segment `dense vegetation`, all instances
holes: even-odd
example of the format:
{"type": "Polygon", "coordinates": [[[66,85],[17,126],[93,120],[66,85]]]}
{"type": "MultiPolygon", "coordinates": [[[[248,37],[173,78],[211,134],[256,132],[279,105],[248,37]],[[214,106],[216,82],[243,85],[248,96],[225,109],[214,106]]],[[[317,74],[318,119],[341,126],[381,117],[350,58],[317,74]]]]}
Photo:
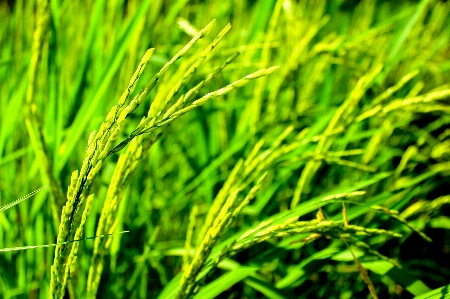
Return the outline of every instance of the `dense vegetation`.
{"type": "MultiPolygon", "coordinates": [[[[413,298],[450,283],[450,187],[450,2],[434,0],[410,1],[333,1],[307,0],[213,1],[116,0],[112,1],[20,0],[0,2],[0,206],[0,298],[377,298],[413,298]],[[43,186],[48,186],[20,204],[12,201],[43,186]]],[[[425,298],[445,298],[448,286],[425,298]]]]}

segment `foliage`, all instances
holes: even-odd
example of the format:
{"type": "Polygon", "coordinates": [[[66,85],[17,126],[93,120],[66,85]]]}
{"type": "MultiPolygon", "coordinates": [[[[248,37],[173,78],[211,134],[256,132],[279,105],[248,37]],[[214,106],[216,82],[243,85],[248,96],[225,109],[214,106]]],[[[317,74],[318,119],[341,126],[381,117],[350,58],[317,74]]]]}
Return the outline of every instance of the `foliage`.
{"type": "Polygon", "coordinates": [[[0,2],[0,166],[0,235],[0,293],[2,298],[297,298],[413,298],[449,283],[449,219],[450,125],[450,3],[446,1],[299,1],[287,0],[247,1],[162,1],[56,1],[39,0],[0,2]],[[28,200],[19,197],[44,185],[49,186],[28,200]]]}

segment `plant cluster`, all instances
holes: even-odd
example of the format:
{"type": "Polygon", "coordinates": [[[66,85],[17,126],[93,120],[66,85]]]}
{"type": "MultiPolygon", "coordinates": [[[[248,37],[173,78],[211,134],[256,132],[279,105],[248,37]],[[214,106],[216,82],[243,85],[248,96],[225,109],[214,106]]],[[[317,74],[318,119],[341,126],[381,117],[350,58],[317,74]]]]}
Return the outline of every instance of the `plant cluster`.
{"type": "Polygon", "coordinates": [[[448,257],[450,147],[450,3],[446,1],[321,1],[317,0],[217,1],[106,1],[82,2],[38,0],[1,3],[0,47],[0,220],[0,298],[260,298],[406,298],[422,295],[449,282],[448,257]],[[30,187],[48,185],[16,200],[30,187]]]}

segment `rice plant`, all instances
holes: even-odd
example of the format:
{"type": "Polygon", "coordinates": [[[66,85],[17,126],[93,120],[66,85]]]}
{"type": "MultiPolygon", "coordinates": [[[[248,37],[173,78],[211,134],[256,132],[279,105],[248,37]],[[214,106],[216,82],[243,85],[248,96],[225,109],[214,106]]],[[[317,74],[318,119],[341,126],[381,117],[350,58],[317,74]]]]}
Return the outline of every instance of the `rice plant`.
{"type": "Polygon", "coordinates": [[[217,1],[154,0],[134,1],[13,1],[0,2],[0,235],[0,298],[407,298],[446,295],[450,281],[449,236],[450,114],[450,3],[440,0],[402,1],[321,1],[317,0],[217,1]],[[48,186],[28,200],[20,196],[44,185],[48,186]]]}

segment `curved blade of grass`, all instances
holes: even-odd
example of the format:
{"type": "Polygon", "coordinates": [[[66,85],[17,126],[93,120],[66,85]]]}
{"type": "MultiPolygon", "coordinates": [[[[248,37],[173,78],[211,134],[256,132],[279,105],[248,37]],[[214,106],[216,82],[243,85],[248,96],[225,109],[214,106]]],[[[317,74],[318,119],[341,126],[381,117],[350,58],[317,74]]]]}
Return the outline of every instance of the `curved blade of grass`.
{"type": "Polygon", "coordinates": [[[181,276],[179,272],[169,283],[169,284],[165,286],[165,287],[162,291],[158,296],[157,298],[160,299],[164,299],[175,298],[176,295],[180,286],[181,276]]]}
{"type": "Polygon", "coordinates": [[[282,295],[279,290],[278,290],[271,284],[251,276],[244,280],[244,283],[249,286],[253,288],[263,294],[266,298],[273,299],[282,299],[293,298],[291,297],[282,295]]]}
{"type": "Polygon", "coordinates": [[[258,267],[239,266],[240,267],[230,271],[220,277],[202,288],[202,290],[193,298],[200,299],[210,299],[215,298],[232,286],[241,281],[250,275],[255,273],[260,268],[258,267]]]}
{"type": "MultiPolygon", "coordinates": [[[[262,293],[266,298],[275,299],[280,299],[291,298],[292,296],[285,295],[279,290],[271,283],[266,280],[263,276],[257,273],[253,273],[243,280],[244,283],[249,286],[262,293]]],[[[219,263],[218,267],[222,269],[233,271],[239,269],[244,266],[233,260],[229,259],[226,259],[219,263]]],[[[259,269],[264,265],[264,258],[256,262],[252,261],[251,264],[259,269]]]]}
{"type": "Polygon", "coordinates": [[[450,299],[450,284],[443,287],[439,288],[438,288],[426,293],[415,297],[412,299],[450,299]]]}
{"type": "Polygon", "coordinates": [[[389,262],[381,260],[377,261],[367,262],[362,263],[363,266],[371,271],[380,275],[385,275],[389,277],[395,281],[395,282],[404,287],[411,293],[416,296],[430,291],[431,290],[426,284],[403,269],[399,269],[389,262]]]}

